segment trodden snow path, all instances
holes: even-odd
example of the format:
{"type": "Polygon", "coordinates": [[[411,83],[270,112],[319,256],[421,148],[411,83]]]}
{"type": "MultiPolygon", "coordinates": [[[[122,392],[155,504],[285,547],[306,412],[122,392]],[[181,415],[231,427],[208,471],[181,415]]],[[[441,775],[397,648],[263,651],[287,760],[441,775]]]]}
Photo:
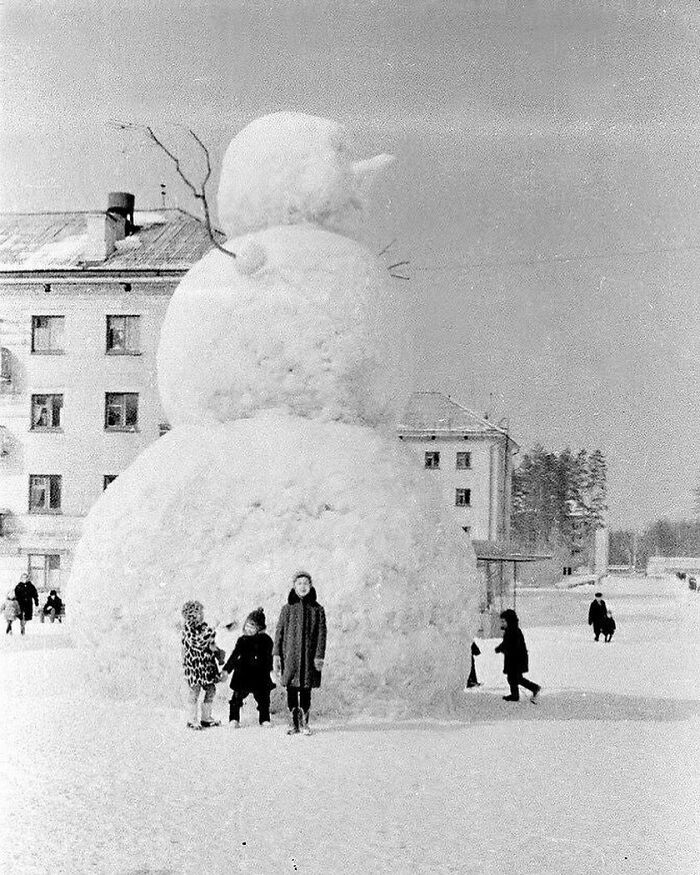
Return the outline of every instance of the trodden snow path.
{"type": "MultiPolygon", "coordinates": [[[[697,684],[700,597],[684,591],[681,583],[633,579],[608,582],[603,591],[619,625],[612,644],[594,643],[584,620],[591,589],[519,593],[518,606],[531,655],[532,677],[545,687],[539,704],[502,702],[506,690],[494,641],[483,641],[477,668],[483,687],[467,692],[461,721],[379,722],[358,714],[346,724],[320,718],[312,738],[286,737],[282,710],[272,731],[258,729],[251,706],[246,704],[243,728],[187,732],[182,713],[87,697],[81,690],[78,657],[63,627],[29,624],[27,637],[5,638],[0,646],[0,700],[3,716],[0,786],[3,794],[0,870],[10,873],[201,873],[499,873],[690,873],[700,870],[698,848],[700,691],[697,684]]],[[[218,699],[218,716],[225,718],[225,700],[218,699]]]]}

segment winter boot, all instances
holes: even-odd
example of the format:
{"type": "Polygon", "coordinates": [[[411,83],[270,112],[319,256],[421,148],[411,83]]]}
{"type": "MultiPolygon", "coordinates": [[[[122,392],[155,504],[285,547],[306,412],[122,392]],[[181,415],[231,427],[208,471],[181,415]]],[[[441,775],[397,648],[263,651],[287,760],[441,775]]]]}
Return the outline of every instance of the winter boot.
{"type": "Polygon", "coordinates": [[[300,722],[301,708],[293,708],[290,714],[290,725],[287,731],[287,735],[298,734],[300,731],[300,722]]]}
{"type": "Polygon", "coordinates": [[[311,734],[311,730],[309,727],[309,710],[302,712],[301,719],[301,733],[307,736],[311,734]]]}

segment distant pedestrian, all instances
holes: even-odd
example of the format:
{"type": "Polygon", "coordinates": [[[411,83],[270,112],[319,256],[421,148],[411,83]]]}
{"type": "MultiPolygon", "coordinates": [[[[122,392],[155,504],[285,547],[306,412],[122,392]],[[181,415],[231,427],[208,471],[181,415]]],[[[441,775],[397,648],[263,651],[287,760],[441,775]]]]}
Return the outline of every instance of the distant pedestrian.
{"type": "Polygon", "coordinates": [[[273,641],[266,633],[266,618],[262,607],[250,612],[243,625],[243,635],[238,638],[235,647],[224,666],[223,671],[231,675],[230,686],[233,694],[230,702],[229,721],[236,728],[240,726],[240,709],[247,696],[252,693],[257,704],[260,725],[266,728],[270,727],[270,692],[275,686],[269,677],[273,667],[273,641]]]}
{"type": "Polygon", "coordinates": [[[507,609],[500,614],[501,622],[501,627],[504,633],[502,642],[495,648],[495,652],[504,654],[504,669],[510,689],[510,695],[502,697],[506,701],[519,701],[519,687],[522,686],[532,692],[531,701],[536,702],[541,686],[523,677],[529,671],[529,661],[527,649],[523,634],[519,626],[519,622],[516,612],[511,609],[507,609]]]}
{"type": "Polygon", "coordinates": [[[470,673],[467,680],[466,687],[471,688],[481,685],[477,679],[475,661],[475,657],[481,654],[481,652],[474,640],[471,645],[471,664],[470,673]]]}
{"type": "Polygon", "coordinates": [[[212,705],[216,689],[215,685],[221,677],[217,660],[222,661],[224,654],[216,645],[214,630],[204,621],[203,606],[201,602],[195,600],[185,602],[182,609],[184,624],[182,634],[182,655],[185,678],[189,687],[189,716],[187,727],[193,729],[200,729],[220,725],[220,721],[212,719],[212,705]],[[201,722],[198,716],[199,695],[204,693],[201,709],[201,722]]]}
{"type": "Polygon", "coordinates": [[[28,574],[21,574],[20,581],[15,588],[15,596],[19,604],[20,610],[20,618],[21,634],[25,635],[26,622],[33,620],[33,606],[38,607],[38,593],[28,574]]]}
{"type": "Polygon", "coordinates": [[[616,629],[616,623],[611,612],[608,611],[603,619],[601,630],[604,636],[604,640],[606,643],[610,642],[616,629]]]}
{"type": "Polygon", "coordinates": [[[44,619],[47,616],[52,624],[57,618],[59,622],[62,622],[63,606],[63,602],[56,590],[51,590],[46,602],[42,609],[41,619],[42,623],[44,619]]]}
{"type": "Polygon", "coordinates": [[[594,636],[594,640],[598,642],[602,629],[603,621],[607,613],[607,607],[605,602],[602,597],[602,593],[596,591],[594,598],[589,607],[588,620],[588,624],[593,627],[594,636]]]}
{"type": "Polygon", "coordinates": [[[310,573],[301,570],[293,577],[293,587],[288,596],[287,603],[282,607],[276,629],[273,653],[274,670],[287,690],[287,702],[291,717],[288,734],[310,734],[309,717],[312,689],[320,687],[325,654],[326,638],[326,621],[324,609],[318,602],[310,573]]]}
{"type": "Polygon", "coordinates": [[[12,626],[15,619],[19,617],[21,612],[20,607],[15,595],[14,588],[8,592],[8,593],[3,606],[3,612],[7,624],[6,629],[6,634],[13,634],[12,626]]]}

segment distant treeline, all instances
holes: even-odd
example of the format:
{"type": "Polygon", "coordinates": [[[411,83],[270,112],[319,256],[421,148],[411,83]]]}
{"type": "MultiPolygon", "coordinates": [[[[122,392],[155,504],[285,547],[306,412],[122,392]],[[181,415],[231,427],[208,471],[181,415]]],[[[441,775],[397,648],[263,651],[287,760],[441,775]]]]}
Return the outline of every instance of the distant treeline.
{"type": "Polygon", "coordinates": [[[569,447],[558,453],[551,452],[539,445],[524,455],[513,476],[511,526],[513,538],[521,543],[551,547],[560,546],[570,549],[573,554],[584,553],[591,541],[591,536],[602,523],[606,507],[606,459],[600,450],[589,451],[584,449],[575,454],[569,447]]]}
{"type": "Polygon", "coordinates": [[[641,534],[628,530],[610,530],[610,541],[609,563],[613,565],[630,565],[634,563],[637,568],[645,568],[649,556],[700,556],[700,519],[675,521],[661,519],[648,526],[641,534]]]}

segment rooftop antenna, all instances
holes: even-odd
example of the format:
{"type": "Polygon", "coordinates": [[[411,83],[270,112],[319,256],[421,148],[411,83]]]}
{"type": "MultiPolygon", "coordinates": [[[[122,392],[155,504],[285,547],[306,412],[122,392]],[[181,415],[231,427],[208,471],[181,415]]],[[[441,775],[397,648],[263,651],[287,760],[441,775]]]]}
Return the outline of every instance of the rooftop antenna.
{"type": "Polygon", "coordinates": [[[166,207],[166,183],[160,183],[161,197],[161,205],[164,210],[166,207]]]}

